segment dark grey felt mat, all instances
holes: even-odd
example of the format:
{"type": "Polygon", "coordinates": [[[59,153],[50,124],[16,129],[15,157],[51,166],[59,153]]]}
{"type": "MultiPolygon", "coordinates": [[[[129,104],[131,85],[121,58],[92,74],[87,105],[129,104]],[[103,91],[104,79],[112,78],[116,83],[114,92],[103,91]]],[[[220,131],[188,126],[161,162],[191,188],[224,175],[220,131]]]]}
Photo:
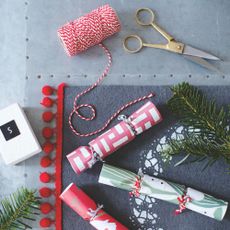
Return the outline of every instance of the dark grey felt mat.
{"type": "MultiPolygon", "coordinates": [[[[230,229],[230,212],[227,213],[223,221],[219,222],[215,220],[191,211],[187,211],[176,217],[172,214],[176,206],[163,201],[156,201],[156,203],[152,208],[154,212],[158,214],[158,220],[156,224],[150,224],[149,220],[140,224],[137,218],[130,218],[134,216],[133,210],[134,198],[130,199],[128,192],[98,183],[98,178],[102,164],[98,163],[92,168],[88,170],[79,176],[75,174],[65,156],[76,148],[82,145],[86,145],[94,137],[88,138],[81,138],[74,135],[70,129],[68,123],[68,116],[72,108],[74,96],[81,91],[84,87],[68,87],[65,89],[64,110],[63,151],[63,168],[62,175],[63,189],[73,182],[80,187],[97,202],[104,205],[105,210],[131,229],[135,229],[192,230],[224,230],[230,229]]],[[[156,105],[162,114],[164,119],[161,123],[139,136],[133,141],[107,158],[106,162],[110,164],[136,172],[141,166],[141,158],[145,157],[143,151],[150,149],[155,149],[159,138],[168,133],[169,134],[168,130],[176,124],[176,120],[165,106],[165,102],[170,98],[171,94],[168,86],[103,86],[98,88],[80,100],[80,103],[93,103],[97,108],[97,117],[95,121],[87,122],[76,119],[73,120],[79,130],[86,132],[97,129],[102,126],[107,119],[122,105],[128,101],[147,94],[151,91],[157,94],[152,100],[156,105]]],[[[184,165],[175,168],[172,163],[170,166],[163,165],[163,173],[157,176],[189,186],[230,202],[230,176],[226,172],[228,166],[222,161],[218,161],[211,167],[202,172],[201,170],[204,163],[196,163],[184,165]]],[[[63,230],[80,230],[93,229],[87,222],[83,220],[68,207],[63,203],[63,230]]],[[[219,105],[228,104],[230,98],[229,93],[230,87],[225,86],[200,87],[210,97],[216,98],[219,105]]],[[[123,113],[129,115],[144,103],[140,103],[128,109],[123,113]]],[[[153,175],[154,169],[150,167],[144,171],[150,175],[153,175]]],[[[119,123],[116,119],[112,125],[119,123]]],[[[159,154],[157,157],[160,162],[161,159],[159,154]]],[[[182,158],[173,159],[175,162],[182,158]]],[[[82,111],[87,114],[89,111],[82,111]]]]}

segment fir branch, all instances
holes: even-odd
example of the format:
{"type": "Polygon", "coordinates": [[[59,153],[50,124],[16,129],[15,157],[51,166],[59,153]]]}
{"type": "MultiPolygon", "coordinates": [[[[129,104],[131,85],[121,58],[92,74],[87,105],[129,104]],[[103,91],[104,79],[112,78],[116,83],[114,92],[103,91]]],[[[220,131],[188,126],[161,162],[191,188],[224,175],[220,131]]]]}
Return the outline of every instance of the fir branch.
{"type": "Polygon", "coordinates": [[[209,158],[209,163],[210,165],[218,159],[223,157],[230,165],[230,132],[228,123],[230,116],[230,105],[228,112],[225,111],[224,107],[218,108],[214,100],[208,100],[201,91],[187,83],[182,83],[171,88],[173,94],[172,98],[168,101],[168,105],[172,112],[179,117],[181,123],[188,128],[188,132],[182,140],[170,140],[167,148],[162,151],[162,155],[167,159],[171,156],[183,153],[189,154],[197,157],[197,159],[205,159],[209,158]]]}
{"type": "Polygon", "coordinates": [[[202,136],[198,136],[193,134],[189,134],[185,135],[184,139],[176,140],[171,140],[170,139],[168,147],[164,150],[164,154],[173,156],[182,153],[186,153],[197,157],[198,158],[202,157],[204,161],[204,159],[210,157],[216,159],[223,157],[227,160],[230,160],[230,152],[227,143],[220,144],[212,140],[207,139],[202,136]]]}
{"type": "Polygon", "coordinates": [[[21,188],[7,198],[5,198],[1,201],[1,205],[2,207],[0,210],[0,230],[26,229],[30,228],[32,229],[25,221],[29,220],[33,221],[36,219],[32,218],[38,213],[34,213],[34,210],[39,209],[39,203],[38,199],[35,195],[35,191],[29,190],[25,188],[21,188]]]}
{"type": "Polygon", "coordinates": [[[187,83],[182,83],[171,88],[173,93],[173,97],[168,101],[168,105],[173,113],[179,116],[180,120],[183,124],[187,126],[191,126],[198,129],[202,129],[202,133],[211,134],[215,137],[222,138],[227,138],[227,115],[223,107],[218,110],[214,100],[210,101],[205,97],[201,91],[187,83]]]}

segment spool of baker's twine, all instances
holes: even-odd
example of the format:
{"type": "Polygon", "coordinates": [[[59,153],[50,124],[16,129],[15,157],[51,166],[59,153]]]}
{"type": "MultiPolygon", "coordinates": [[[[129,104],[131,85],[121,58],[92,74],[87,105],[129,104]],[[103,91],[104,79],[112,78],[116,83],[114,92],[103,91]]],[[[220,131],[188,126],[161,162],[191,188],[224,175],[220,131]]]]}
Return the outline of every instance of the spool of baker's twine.
{"type": "Polygon", "coordinates": [[[120,31],[121,26],[117,15],[115,11],[108,5],[103,5],[105,6],[100,7],[85,15],[73,21],[68,23],[63,26],[58,30],[58,34],[64,46],[65,50],[69,56],[73,56],[87,49],[100,43],[105,39],[110,36],[120,31]]]}

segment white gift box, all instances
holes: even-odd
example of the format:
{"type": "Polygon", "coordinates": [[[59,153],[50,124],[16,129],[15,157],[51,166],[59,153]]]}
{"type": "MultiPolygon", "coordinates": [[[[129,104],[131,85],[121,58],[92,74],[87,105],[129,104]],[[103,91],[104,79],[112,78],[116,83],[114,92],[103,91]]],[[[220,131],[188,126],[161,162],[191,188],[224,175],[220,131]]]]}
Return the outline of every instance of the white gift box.
{"type": "Polygon", "coordinates": [[[1,110],[0,111],[0,152],[5,163],[9,165],[13,165],[18,163],[40,152],[41,152],[41,147],[36,137],[26,116],[24,112],[21,108],[19,104],[15,103],[1,110]]]}

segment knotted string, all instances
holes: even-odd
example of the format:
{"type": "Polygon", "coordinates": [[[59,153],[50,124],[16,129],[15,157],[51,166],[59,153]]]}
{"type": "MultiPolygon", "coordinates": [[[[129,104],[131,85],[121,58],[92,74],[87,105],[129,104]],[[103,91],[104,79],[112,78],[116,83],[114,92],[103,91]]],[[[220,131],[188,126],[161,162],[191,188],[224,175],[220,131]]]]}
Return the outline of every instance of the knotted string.
{"type": "MultiPolygon", "coordinates": [[[[138,175],[136,175],[135,180],[133,187],[133,190],[129,192],[129,193],[131,197],[133,196],[138,197],[140,196],[140,192],[142,184],[144,174],[142,173],[141,168],[138,173],[138,175]]],[[[181,214],[186,208],[186,203],[191,202],[192,200],[192,199],[188,194],[187,196],[187,191],[185,191],[184,194],[178,197],[177,198],[177,199],[179,203],[179,208],[175,210],[174,214],[177,215],[181,214]]]]}
{"type": "MultiPolygon", "coordinates": [[[[133,196],[138,197],[140,196],[140,192],[142,184],[144,174],[142,173],[141,168],[138,173],[138,175],[136,175],[135,180],[133,187],[133,190],[129,192],[130,196],[133,197],[133,196]]],[[[192,200],[192,199],[188,194],[187,196],[187,191],[185,191],[184,194],[178,197],[177,198],[177,199],[179,203],[179,208],[175,210],[174,214],[177,215],[181,214],[186,208],[186,203],[191,202],[192,200]]]]}
{"type": "Polygon", "coordinates": [[[88,209],[88,213],[90,217],[90,221],[92,221],[97,217],[98,213],[102,208],[103,210],[103,205],[98,205],[97,209],[94,210],[90,208],[88,209]]]}
{"type": "Polygon", "coordinates": [[[92,155],[91,153],[92,157],[92,161],[90,167],[91,168],[96,162],[101,161],[102,163],[106,163],[105,162],[101,157],[99,154],[99,153],[96,152],[92,146],[90,146],[90,148],[92,155]]]}
{"type": "Polygon", "coordinates": [[[144,176],[141,170],[141,168],[138,173],[138,174],[135,179],[134,186],[133,190],[129,192],[129,194],[131,197],[136,196],[134,197],[138,197],[140,196],[140,192],[142,183],[143,177],[144,176]]]}
{"type": "Polygon", "coordinates": [[[175,215],[178,215],[182,213],[186,208],[186,203],[191,202],[192,200],[190,196],[186,195],[186,191],[185,194],[178,197],[177,198],[177,199],[179,203],[179,208],[174,211],[175,215]]]}
{"type": "Polygon", "coordinates": [[[116,118],[123,110],[132,105],[146,99],[155,96],[151,94],[132,101],[126,104],[119,109],[109,118],[101,128],[92,132],[86,133],[80,133],[77,129],[73,124],[72,120],[75,115],[82,120],[89,121],[93,120],[96,116],[96,111],[95,107],[91,104],[78,104],[80,97],[88,93],[98,86],[101,82],[107,75],[111,66],[112,62],[111,54],[105,45],[102,44],[102,41],[106,38],[116,33],[120,30],[120,23],[115,11],[108,5],[105,5],[94,10],[88,14],[77,19],[72,22],[67,23],[58,30],[58,34],[66,51],[69,56],[73,56],[93,46],[98,44],[104,51],[108,58],[108,63],[102,74],[94,84],[86,89],[82,92],[76,95],[74,101],[73,108],[69,116],[69,125],[74,134],[78,136],[85,137],[91,136],[101,132],[110,124],[112,120],[116,118]],[[87,108],[91,111],[91,116],[87,117],[81,114],[79,110],[83,108],[87,108]]]}
{"type": "Polygon", "coordinates": [[[136,135],[136,133],[137,133],[133,124],[132,123],[132,119],[131,118],[126,116],[126,115],[121,114],[121,115],[118,116],[118,120],[126,122],[130,127],[134,134],[136,135]]]}

